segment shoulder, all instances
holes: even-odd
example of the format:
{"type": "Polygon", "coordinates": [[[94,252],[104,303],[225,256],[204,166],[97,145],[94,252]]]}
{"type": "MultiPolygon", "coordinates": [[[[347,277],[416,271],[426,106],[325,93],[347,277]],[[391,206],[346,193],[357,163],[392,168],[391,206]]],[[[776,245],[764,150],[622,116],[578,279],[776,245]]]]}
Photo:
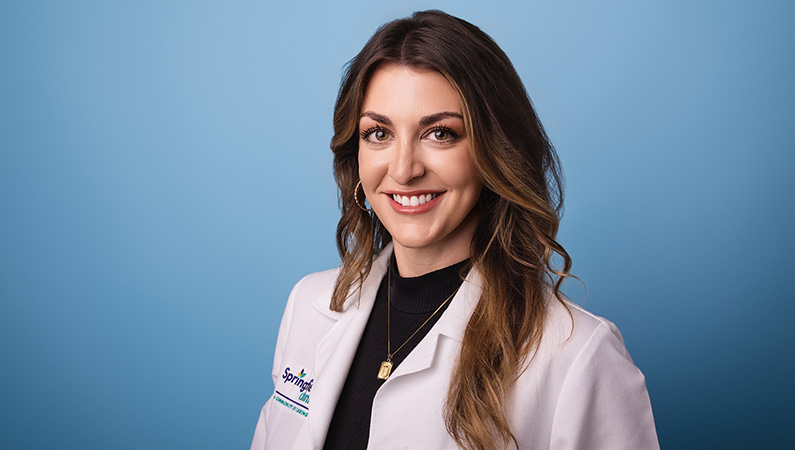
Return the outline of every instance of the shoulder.
{"type": "Polygon", "coordinates": [[[294,285],[290,294],[287,305],[287,309],[305,307],[313,304],[318,305],[325,305],[327,309],[329,304],[334,284],[339,274],[340,268],[336,268],[328,270],[312,273],[305,276],[294,285]]]}
{"type": "Polygon", "coordinates": [[[310,274],[304,277],[295,284],[289,296],[280,324],[274,357],[274,369],[273,376],[276,377],[276,370],[281,367],[282,359],[295,352],[303,353],[306,346],[314,348],[315,341],[336,321],[336,313],[329,309],[331,294],[339,269],[333,269],[310,274]]]}
{"type": "Polygon", "coordinates": [[[542,343],[548,346],[567,348],[568,352],[578,352],[589,349],[594,349],[605,345],[615,350],[623,357],[631,361],[625,347],[623,338],[618,328],[609,320],[594,314],[573,302],[564,296],[559,299],[550,291],[546,300],[547,311],[542,343]]]}
{"type": "Polygon", "coordinates": [[[540,341],[525,362],[524,370],[519,379],[519,384],[528,383],[532,387],[540,383],[545,385],[545,389],[555,391],[562,389],[566,379],[577,373],[583,376],[598,378],[608,376],[617,369],[639,373],[627,351],[621,334],[616,326],[608,320],[591,313],[564,297],[559,299],[550,291],[545,300],[546,311],[544,325],[540,341]]]}
{"type": "Polygon", "coordinates": [[[561,389],[579,380],[588,384],[607,384],[624,383],[631,379],[645,390],[645,380],[641,372],[635,365],[625,345],[623,337],[616,325],[607,319],[594,314],[564,297],[561,301],[551,294],[547,304],[547,316],[541,341],[531,364],[540,363],[549,367],[563,383],[561,389]]]}
{"type": "Polygon", "coordinates": [[[293,289],[293,292],[310,292],[327,290],[332,288],[340,271],[339,267],[336,268],[312,273],[305,276],[297,282],[293,289]]]}
{"type": "Polygon", "coordinates": [[[276,352],[277,356],[283,352],[289,341],[293,340],[290,336],[296,323],[300,324],[309,321],[314,323],[326,316],[326,320],[333,319],[335,314],[329,307],[331,295],[335,281],[339,272],[339,268],[308,274],[297,282],[292,289],[286,304],[278,335],[276,352]]]}
{"type": "Polygon", "coordinates": [[[617,327],[608,320],[593,314],[565,298],[561,301],[550,294],[547,303],[547,314],[543,336],[523,378],[527,381],[532,380],[534,389],[544,384],[543,405],[549,415],[538,420],[546,420],[550,429],[550,446],[557,448],[658,449],[654,423],[644,376],[634,364],[625,346],[623,338],[617,327]]]}

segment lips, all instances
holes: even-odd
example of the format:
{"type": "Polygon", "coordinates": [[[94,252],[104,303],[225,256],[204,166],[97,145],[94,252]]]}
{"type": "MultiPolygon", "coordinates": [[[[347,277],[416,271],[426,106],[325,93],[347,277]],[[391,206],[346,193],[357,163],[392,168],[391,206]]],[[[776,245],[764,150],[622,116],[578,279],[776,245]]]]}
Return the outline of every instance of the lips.
{"type": "Polygon", "coordinates": [[[409,207],[422,205],[430,201],[439,196],[439,193],[426,193],[428,194],[413,195],[409,195],[391,194],[392,199],[397,203],[405,207],[409,207]]]}

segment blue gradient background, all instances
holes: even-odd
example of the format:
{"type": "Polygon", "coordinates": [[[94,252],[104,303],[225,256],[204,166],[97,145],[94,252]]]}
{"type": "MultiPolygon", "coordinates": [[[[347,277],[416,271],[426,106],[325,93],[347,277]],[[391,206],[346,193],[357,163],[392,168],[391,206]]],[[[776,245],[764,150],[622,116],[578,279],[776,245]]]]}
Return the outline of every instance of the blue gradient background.
{"type": "Polygon", "coordinates": [[[440,8],[478,24],[511,56],[561,157],[567,179],[567,207],[559,239],[574,257],[574,272],[588,285],[569,284],[568,294],[618,325],[637,364],[646,374],[663,449],[794,448],[795,308],[792,287],[793,230],[794,28],[793,2],[675,1],[459,2],[336,3],[27,1],[1,3],[0,18],[0,449],[247,449],[260,408],[272,389],[269,373],[278,323],[290,287],[304,274],[338,265],[334,239],[337,212],[329,146],[333,105],[342,68],[380,24],[419,9],[440,8]]]}

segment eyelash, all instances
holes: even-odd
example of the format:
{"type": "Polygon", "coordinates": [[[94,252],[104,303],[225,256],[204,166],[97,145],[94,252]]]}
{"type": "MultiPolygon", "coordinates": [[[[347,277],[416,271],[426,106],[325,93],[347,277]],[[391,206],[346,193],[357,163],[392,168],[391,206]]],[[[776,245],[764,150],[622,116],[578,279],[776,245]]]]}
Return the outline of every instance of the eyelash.
{"type": "MultiPolygon", "coordinates": [[[[437,141],[442,143],[453,142],[459,138],[458,134],[448,127],[443,125],[438,125],[433,127],[422,136],[426,137],[438,132],[443,132],[448,134],[450,138],[444,141],[437,141]]],[[[381,131],[388,134],[390,133],[387,129],[379,125],[375,125],[360,132],[361,139],[370,142],[381,143],[378,141],[373,141],[368,138],[375,132],[381,131]]]]}

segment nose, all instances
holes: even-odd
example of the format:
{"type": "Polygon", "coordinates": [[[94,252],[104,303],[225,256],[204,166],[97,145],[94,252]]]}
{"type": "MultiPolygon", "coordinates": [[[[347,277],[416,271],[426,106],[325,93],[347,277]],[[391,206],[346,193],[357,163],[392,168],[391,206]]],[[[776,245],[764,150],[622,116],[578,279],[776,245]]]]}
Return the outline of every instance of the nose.
{"type": "Polygon", "coordinates": [[[395,152],[389,166],[389,174],[391,178],[401,185],[408,185],[414,180],[421,177],[425,171],[421,156],[421,150],[417,142],[410,140],[401,140],[394,148],[395,152]]]}

